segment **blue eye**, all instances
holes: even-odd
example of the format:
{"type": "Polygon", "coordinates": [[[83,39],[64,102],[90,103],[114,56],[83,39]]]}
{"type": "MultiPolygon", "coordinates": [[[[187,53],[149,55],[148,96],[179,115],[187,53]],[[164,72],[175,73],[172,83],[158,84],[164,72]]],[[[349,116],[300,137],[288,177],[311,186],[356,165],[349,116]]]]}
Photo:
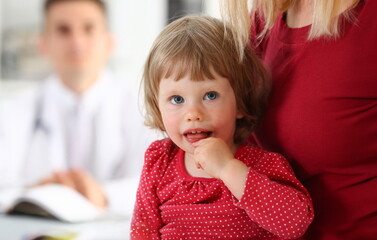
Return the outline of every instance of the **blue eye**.
{"type": "Polygon", "coordinates": [[[171,97],[170,102],[174,104],[180,104],[184,102],[184,98],[181,96],[176,95],[176,96],[171,97]]]}
{"type": "Polygon", "coordinates": [[[212,91],[207,93],[206,92],[204,99],[209,100],[215,100],[217,97],[217,93],[212,91]]]}

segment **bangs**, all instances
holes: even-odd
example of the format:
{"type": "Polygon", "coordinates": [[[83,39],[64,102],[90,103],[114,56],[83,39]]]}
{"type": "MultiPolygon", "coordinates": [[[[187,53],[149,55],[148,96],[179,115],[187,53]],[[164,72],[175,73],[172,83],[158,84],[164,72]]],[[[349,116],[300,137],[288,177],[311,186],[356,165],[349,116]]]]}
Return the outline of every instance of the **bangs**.
{"type": "Polygon", "coordinates": [[[206,79],[212,80],[215,79],[214,72],[215,72],[221,76],[227,78],[228,76],[225,62],[221,58],[218,53],[214,55],[213,50],[209,49],[205,49],[200,46],[191,46],[196,44],[195,42],[191,42],[179,51],[175,52],[174,56],[166,59],[165,64],[161,68],[160,72],[161,74],[159,79],[173,77],[175,81],[177,81],[187,76],[189,76],[192,81],[202,81],[206,79]]]}
{"type": "Polygon", "coordinates": [[[162,78],[168,78],[173,77],[175,81],[177,81],[187,76],[193,81],[202,81],[206,79],[214,80],[213,72],[211,64],[206,61],[199,62],[192,58],[184,58],[186,59],[179,58],[176,59],[171,59],[166,65],[162,71],[162,78]]]}

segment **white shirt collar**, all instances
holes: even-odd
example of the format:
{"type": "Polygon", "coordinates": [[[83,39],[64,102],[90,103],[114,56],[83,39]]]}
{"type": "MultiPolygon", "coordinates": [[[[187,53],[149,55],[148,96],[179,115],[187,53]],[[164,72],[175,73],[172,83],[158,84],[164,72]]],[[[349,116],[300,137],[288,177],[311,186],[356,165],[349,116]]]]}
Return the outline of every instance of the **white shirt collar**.
{"type": "Polygon", "coordinates": [[[80,96],[76,94],[62,83],[62,81],[55,75],[51,76],[47,81],[46,91],[46,95],[47,95],[45,100],[51,103],[58,109],[58,112],[71,112],[80,104],[81,109],[87,114],[92,115],[101,103],[106,96],[112,84],[113,84],[111,74],[109,71],[105,70],[101,72],[101,73],[97,81],[85,92],[80,96]]]}

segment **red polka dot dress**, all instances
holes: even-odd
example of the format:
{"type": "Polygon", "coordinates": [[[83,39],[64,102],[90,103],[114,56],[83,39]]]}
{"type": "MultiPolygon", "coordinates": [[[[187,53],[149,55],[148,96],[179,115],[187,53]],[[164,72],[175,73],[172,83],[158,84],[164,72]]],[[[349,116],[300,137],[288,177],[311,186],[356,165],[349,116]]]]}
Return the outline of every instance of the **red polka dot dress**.
{"type": "Polygon", "coordinates": [[[169,139],[153,142],[145,153],[145,161],[137,195],[131,227],[131,239],[294,239],[303,235],[313,218],[313,213],[311,199],[306,190],[295,177],[293,172],[287,162],[281,155],[264,151],[250,146],[243,145],[238,148],[235,158],[245,163],[249,168],[245,190],[240,200],[236,199],[222,181],[214,178],[203,178],[193,177],[188,174],[184,166],[184,152],[180,149],[169,139]]]}

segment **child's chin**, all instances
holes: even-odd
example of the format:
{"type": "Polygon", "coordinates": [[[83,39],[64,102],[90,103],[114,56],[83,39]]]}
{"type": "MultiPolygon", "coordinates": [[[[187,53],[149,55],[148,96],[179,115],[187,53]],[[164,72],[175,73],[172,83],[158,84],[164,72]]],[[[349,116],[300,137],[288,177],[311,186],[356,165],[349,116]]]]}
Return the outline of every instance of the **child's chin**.
{"type": "Polygon", "coordinates": [[[173,141],[177,146],[185,152],[190,154],[194,154],[194,152],[195,148],[191,145],[193,144],[186,141],[182,142],[177,143],[179,142],[175,142],[173,141]]]}

